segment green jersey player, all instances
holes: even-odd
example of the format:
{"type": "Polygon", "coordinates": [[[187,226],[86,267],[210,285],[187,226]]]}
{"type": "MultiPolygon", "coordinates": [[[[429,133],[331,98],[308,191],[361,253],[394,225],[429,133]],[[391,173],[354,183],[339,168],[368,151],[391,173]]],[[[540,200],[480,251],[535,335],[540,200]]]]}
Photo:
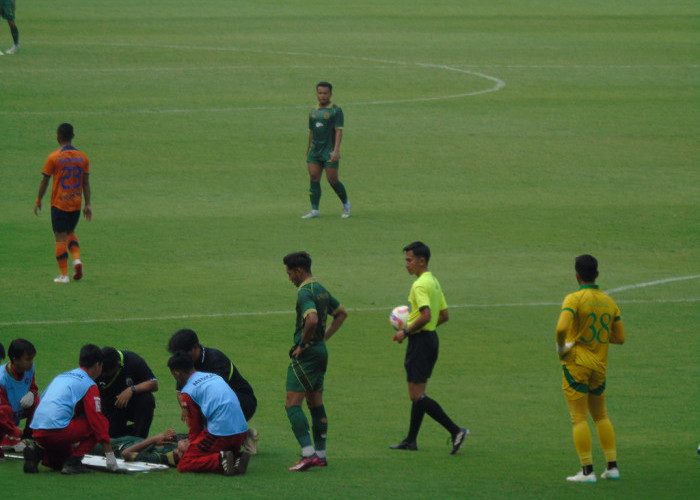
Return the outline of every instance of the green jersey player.
{"type": "Polygon", "coordinates": [[[341,327],[348,313],[340,304],[311,274],[311,258],[307,252],[297,252],[286,255],[283,260],[290,281],[298,287],[296,309],[297,316],[293,347],[290,352],[290,363],[288,369],[286,387],[286,410],[294,433],[302,449],[302,459],[287,470],[294,471],[304,471],[311,467],[327,465],[326,454],[326,438],[328,423],[323,400],[323,386],[328,358],[325,342],[341,327]],[[305,398],[312,418],[313,445],[309,429],[309,422],[301,407],[305,398]],[[328,315],[333,318],[330,325],[326,326],[328,315]]]}
{"type": "Polygon", "coordinates": [[[307,163],[310,179],[310,193],[311,211],[301,217],[304,219],[320,217],[319,207],[321,195],[320,179],[325,168],[327,180],[343,204],[342,218],[350,217],[350,210],[351,206],[344,185],[339,181],[338,176],[340,153],[344,124],[344,117],[342,109],[338,105],[331,103],[332,85],[327,82],[319,82],[316,87],[318,105],[311,110],[309,117],[309,130],[307,150],[307,163]]]}

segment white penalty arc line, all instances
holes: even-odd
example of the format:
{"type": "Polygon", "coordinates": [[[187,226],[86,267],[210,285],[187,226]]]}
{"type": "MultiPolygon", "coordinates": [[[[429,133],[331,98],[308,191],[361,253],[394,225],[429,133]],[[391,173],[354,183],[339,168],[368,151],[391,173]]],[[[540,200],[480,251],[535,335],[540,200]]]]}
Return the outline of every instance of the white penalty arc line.
{"type": "MultiPolygon", "coordinates": [[[[319,57],[361,61],[397,66],[427,68],[455,72],[473,76],[490,81],[493,85],[480,90],[443,95],[410,98],[352,102],[345,103],[346,106],[358,106],[400,104],[426,102],[461,98],[480,95],[499,91],[506,86],[505,81],[487,74],[451,65],[398,61],[360,56],[338,55],[304,52],[279,51],[255,49],[245,49],[233,47],[219,47],[197,46],[157,44],[151,46],[166,49],[185,50],[200,50],[238,52],[249,52],[283,56],[310,57],[319,57]]],[[[72,114],[88,115],[113,114],[154,114],[204,112],[225,112],[278,110],[306,108],[306,105],[287,105],[285,106],[245,106],[221,107],[152,109],[110,110],[71,111],[72,114]]],[[[0,115],[32,115],[65,114],[65,111],[0,111],[0,115]]],[[[125,47],[142,47],[142,45],[123,43],[99,43],[94,45],[125,47]]]]}

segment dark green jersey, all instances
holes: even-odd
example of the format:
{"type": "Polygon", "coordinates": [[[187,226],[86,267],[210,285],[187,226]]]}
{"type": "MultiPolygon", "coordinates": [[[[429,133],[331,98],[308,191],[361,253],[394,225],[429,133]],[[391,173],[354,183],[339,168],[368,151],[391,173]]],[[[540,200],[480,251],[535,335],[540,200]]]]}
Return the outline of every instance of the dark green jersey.
{"type": "MultiPolygon", "coordinates": [[[[134,459],[136,461],[174,466],[175,464],[172,452],[177,449],[177,443],[167,443],[161,446],[151,445],[138,452],[134,459]]],[[[114,438],[110,440],[114,453],[117,458],[122,458],[121,454],[123,450],[144,441],[143,438],[135,436],[123,436],[118,438],[114,438]]],[[[104,456],[104,450],[101,445],[97,445],[92,451],[91,454],[104,456]]]]}
{"type": "Polygon", "coordinates": [[[331,104],[327,107],[316,107],[311,110],[309,117],[309,129],[312,133],[311,150],[319,152],[322,151],[332,151],[335,146],[335,135],[336,129],[343,129],[344,125],[344,116],[341,108],[335,104],[331,104]]]}
{"type": "Polygon", "coordinates": [[[332,296],[327,290],[312,277],[306,280],[299,286],[296,307],[296,328],[294,336],[294,341],[297,345],[301,340],[306,316],[312,312],[316,312],[318,318],[318,322],[312,338],[310,342],[319,343],[324,341],[326,327],[327,317],[335,313],[340,306],[339,301],[332,296]]]}

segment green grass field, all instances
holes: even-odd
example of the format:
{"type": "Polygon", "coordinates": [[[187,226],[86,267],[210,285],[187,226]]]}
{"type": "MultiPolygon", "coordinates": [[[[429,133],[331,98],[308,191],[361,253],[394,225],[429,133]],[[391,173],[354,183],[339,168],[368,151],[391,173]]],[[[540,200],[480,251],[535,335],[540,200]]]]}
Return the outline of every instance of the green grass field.
{"type": "MultiPolygon", "coordinates": [[[[37,379],[42,390],[55,375],[76,366],[79,347],[89,342],[137,351],[147,359],[161,381],[153,432],[172,426],[183,432],[167,366],[166,340],[177,328],[194,328],[204,344],[225,350],[255,387],[260,403],[252,424],[260,431],[260,450],[245,476],[181,475],[174,471],[134,476],[23,474],[20,461],[0,463],[3,498],[134,498],[402,498],[585,499],[696,498],[700,492],[698,334],[700,289],[698,127],[698,5],[690,0],[477,2],[468,0],[311,2],[297,0],[188,2],[180,0],[17,1],[21,52],[0,57],[0,157],[4,180],[0,208],[0,342],[23,336],[37,345],[37,379]],[[593,253],[601,263],[599,282],[620,304],[629,341],[611,350],[607,401],[617,436],[622,481],[592,485],[567,484],[563,479],[578,469],[554,346],[554,327],[563,296],[576,289],[572,260],[580,253],[593,253]],[[329,344],[331,363],[326,383],[330,467],[300,475],[286,472],[299,453],[283,407],[287,353],[293,334],[295,291],[284,271],[282,255],[302,248],[313,255],[315,275],[349,308],[349,320],[329,344]],[[403,371],[403,347],[391,342],[388,312],[405,301],[411,282],[403,267],[402,246],[419,238],[433,248],[432,270],[442,280],[452,318],[441,330],[441,357],[427,391],[473,434],[459,455],[450,456],[446,432],[426,418],[416,453],[391,452],[387,446],[404,437],[410,416],[403,371]],[[39,219],[31,213],[44,160],[56,147],[55,128],[66,120],[76,127],[75,145],[90,156],[94,219],[78,225],[86,276],[82,282],[57,286],[48,196],[39,219]],[[307,113],[315,103],[314,84],[329,79],[346,118],[340,174],[353,204],[353,217],[342,221],[340,203],[324,179],[320,220],[300,220],[308,208],[305,158],[307,113]]],[[[0,22],[0,50],[10,46],[9,29],[0,22]]],[[[604,459],[594,434],[594,455],[599,473],[604,459]]]]}

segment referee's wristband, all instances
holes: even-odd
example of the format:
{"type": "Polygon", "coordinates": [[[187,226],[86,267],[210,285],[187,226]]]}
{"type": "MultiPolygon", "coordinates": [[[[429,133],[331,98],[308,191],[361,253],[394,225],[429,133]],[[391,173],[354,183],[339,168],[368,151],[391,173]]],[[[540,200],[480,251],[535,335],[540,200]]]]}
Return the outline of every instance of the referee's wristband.
{"type": "Polygon", "coordinates": [[[405,336],[409,336],[410,334],[406,328],[404,328],[403,331],[405,336]]]}

